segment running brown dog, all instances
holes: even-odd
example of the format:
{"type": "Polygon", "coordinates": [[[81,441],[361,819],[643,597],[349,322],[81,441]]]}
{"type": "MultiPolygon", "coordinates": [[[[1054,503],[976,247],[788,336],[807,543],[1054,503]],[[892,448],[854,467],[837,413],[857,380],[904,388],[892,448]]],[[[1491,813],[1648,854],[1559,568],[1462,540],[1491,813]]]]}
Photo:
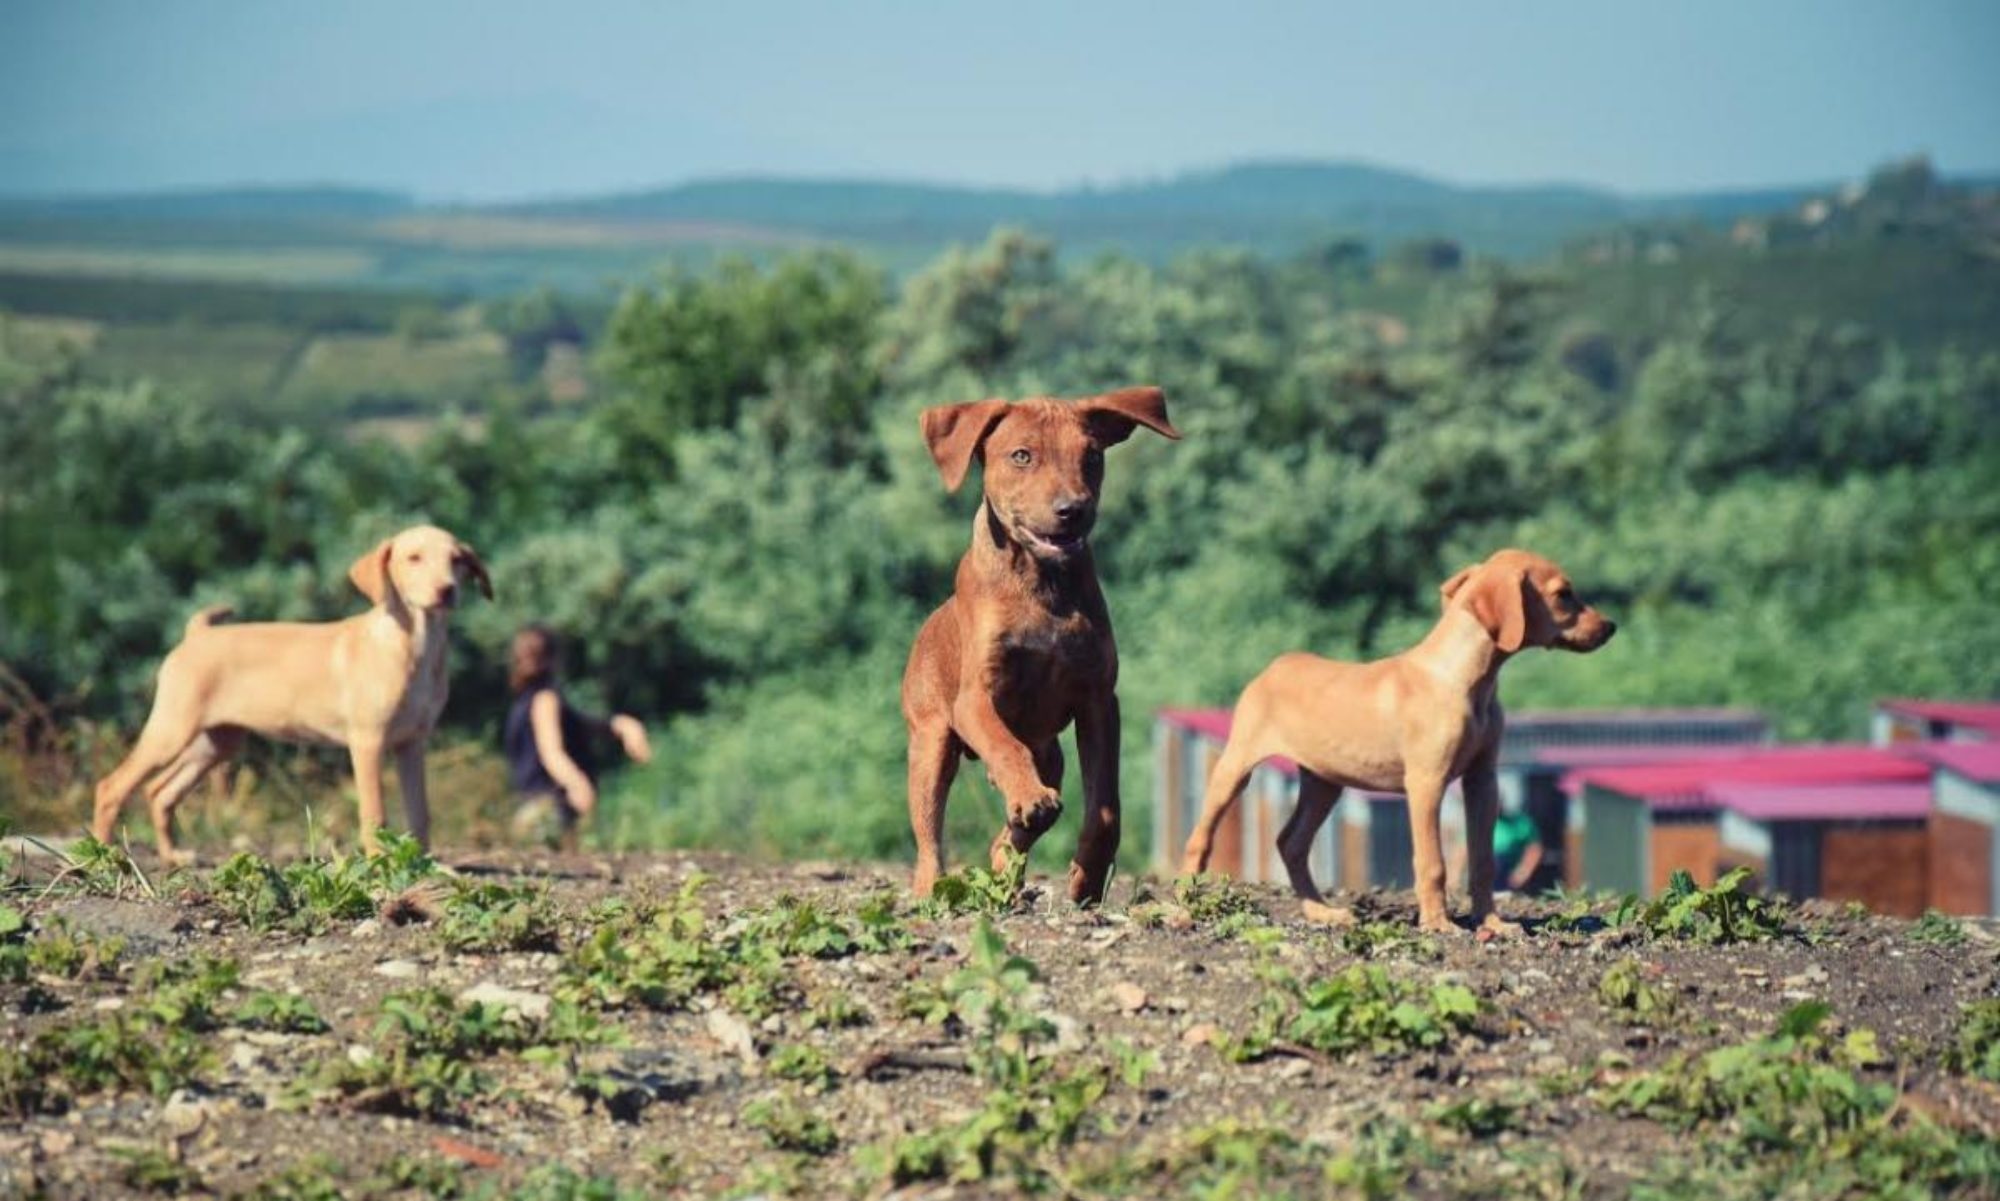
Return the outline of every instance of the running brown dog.
{"type": "Polygon", "coordinates": [[[404,530],[360,556],[348,576],[373,604],[368,611],[337,622],[220,624],[227,607],[204,608],[188,621],[183,640],[162,662],[152,711],[132,751],[96,788],[92,833],[108,843],[128,796],[145,780],[158,853],[173,861],[173,809],[217,763],[237,753],[246,731],[285,741],[347,747],[355,772],[361,844],[371,854],[379,850],[378,831],[383,822],[382,773],[384,753],[393,754],[410,830],[421,843],[429,841],[424,745],[447,699],[446,644],[448,617],[459,596],[458,577],[469,574],[488,598],[493,594],[487,571],[474,550],[440,528],[424,526],[404,530]]]}
{"type": "Polygon", "coordinates": [[[1513,654],[1529,646],[1588,652],[1606,644],[1616,624],[1578,599],[1567,576],[1553,561],[1511,548],[1455,575],[1440,587],[1445,612],[1424,641],[1404,653],[1365,664],[1337,662],[1301,652],[1281,656],[1247,686],[1236,707],[1229,739],[1207,785],[1203,812],[1186,846],[1183,869],[1191,874],[1206,869],[1216,828],[1239,796],[1252,769],[1270,755],[1286,756],[1300,765],[1299,804],[1277,838],[1280,855],[1309,917],[1330,923],[1351,921],[1351,912],[1327,906],[1310,876],[1313,837],[1331,812],[1344,786],[1407,794],[1420,927],[1435,931],[1456,931],[1446,906],[1444,862],[1439,840],[1439,809],[1447,783],[1462,776],[1473,925],[1499,935],[1520,932],[1494,912],[1492,835],[1499,802],[1495,765],[1505,719],[1496,690],[1498,672],[1513,654]]]}
{"type": "Polygon", "coordinates": [[[1068,881],[1069,895],[1080,903],[1101,899],[1120,840],[1118,663],[1111,625],[1088,540],[1097,514],[1105,448],[1124,442],[1139,425],[1176,440],[1160,388],[1138,387],[1071,402],[1040,398],[1014,403],[998,399],[932,408],[920,415],[923,435],[948,491],[957,491],[975,458],[983,462],[983,498],[973,520],[971,546],[958,565],[953,596],[929,617],[918,633],[903,680],[902,703],[909,734],[909,805],[917,849],[913,889],[927,895],[941,870],[944,811],[961,756],[982,759],[1006,806],[1006,822],[990,848],[994,869],[1003,868],[1009,848],[1023,854],[1060,816],[1063,757],[1056,737],[1074,720],[1086,811],[1068,881]]]}

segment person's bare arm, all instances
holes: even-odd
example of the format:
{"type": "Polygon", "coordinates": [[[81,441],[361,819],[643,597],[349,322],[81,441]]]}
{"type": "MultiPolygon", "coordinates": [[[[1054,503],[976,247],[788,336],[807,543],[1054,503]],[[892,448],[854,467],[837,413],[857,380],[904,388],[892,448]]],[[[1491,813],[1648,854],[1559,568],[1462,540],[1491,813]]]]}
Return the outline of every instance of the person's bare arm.
{"type": "Polygon", "coordinates": [[[570,755],[563,741],[561,722],[561,701],[552,689],[544,689],[531,699],[529,716],[537,752],[545,769],[563,791],[566,799],[579,813],[588,814],[594,809],[596,798],[595,786],[570,755]]]}
{"type": "Polygon", "coordinates": [[[645,726],[636,717],[622,713],[616,713],[609,718],[606,724],[611,734],[617,739],[629,758],[640,764],[648,763],[651,758],[650,746],[645,726]]]}
{"type": "Polygon", "coordinates": [[[1524,887],[1533,876],[1541,864],[1544,852],[1541,843],[1538,838],[1529,842],[1520,860],[1510,877],[1509,884],[1512,889],[1518,890],[1524,887]]]}

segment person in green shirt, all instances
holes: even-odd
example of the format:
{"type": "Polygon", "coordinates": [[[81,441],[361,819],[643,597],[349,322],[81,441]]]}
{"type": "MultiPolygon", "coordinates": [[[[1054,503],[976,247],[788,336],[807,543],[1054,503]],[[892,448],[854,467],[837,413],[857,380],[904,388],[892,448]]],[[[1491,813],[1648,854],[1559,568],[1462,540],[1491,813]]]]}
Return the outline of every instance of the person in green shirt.
{"type": "MultiPolygon", "coordinates": [[[[1544,855],[1538,825],[1519,799],[1503,793],[1499,812],[1496,816],[1493,840],[1495,860],[1495,888],[1502,891],[1519,891],[1525,888],[1541,865],[1544,855]]],[[[1454,867],[1454,877],[1463,882],[1466,868],[1465,849],[1461,843],[1454,867]]]]}

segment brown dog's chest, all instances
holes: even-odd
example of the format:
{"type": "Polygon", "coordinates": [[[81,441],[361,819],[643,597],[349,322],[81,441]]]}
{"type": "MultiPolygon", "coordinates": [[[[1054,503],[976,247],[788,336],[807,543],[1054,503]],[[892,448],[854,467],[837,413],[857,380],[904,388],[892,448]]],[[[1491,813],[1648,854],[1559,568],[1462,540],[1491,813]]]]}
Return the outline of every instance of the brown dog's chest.
{"type": "Polygon", "coordinates": [[[1025,735],[1043,735],[1062,729],[1069,722],[1077,698],[1108,685],[1115,672],[1115,657],[1108,628],[1080,611],[1065,615],[1046,614],[1038,620],[1006,628],[993,644],[992,683],[996,707],[1010,726],[1025,735]]]}

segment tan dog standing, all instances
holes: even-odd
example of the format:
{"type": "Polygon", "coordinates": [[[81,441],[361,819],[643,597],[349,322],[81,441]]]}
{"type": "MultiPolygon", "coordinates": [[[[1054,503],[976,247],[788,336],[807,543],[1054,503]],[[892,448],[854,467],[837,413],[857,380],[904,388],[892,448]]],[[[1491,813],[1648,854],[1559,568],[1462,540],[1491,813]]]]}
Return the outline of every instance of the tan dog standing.
{"type": "Polygon", "coordinates": [[[446,645],[448,617],[459,596],[459,573],[470,573],[489,600],[493,592],[485,567],[473,550],[440,528],[408,528],[365,553],[348,572],[352,581],[374,604],[367,612],[337,622],[218,625],[227,608],[207,608],[189,620],[182,642],[162,662],[152,711],[131,753],[97,786],[92,833],[109,842],[127,797],[144,781],[161,857],[173,858],[172,810],[212,767],[239,751],[246,731],[284,741],[347,747],[355,774],[362,846],[375,854],[383,818],[382,769],[384,754],[394,755],[410,831],[427,845],[428,813],[424,766],[425,745],[447,698],[446,645]]]}
{"type": "Polygon", "coordinates": [[[1456,931],[1447,909],[1438,813],[1447,784],[1462,775],[1473,924],[1498,934],[1519,932],[1495,913],[1492,837],[1499,801],[1495,766],[1505,719],[1496,690],[1498,672],[1514,653],[1531,646],[1587,652],[1602,646],[1615,633],[1615,624],[1578,599],[1565,573],[1548,559],[1522,550],[1503,550],[1442,584],[1443,617],[1423,641],[1404,653],[1365,664],[1338,662],[1303,653],[1282,655],[1248,685],[1237,704],[1228,742],[1208,783],[1203,812],[1185,848],[1184,871],[1205,870],[1216,828],[1239,796],[1252,769],[1267,757],[1282,754],[1300,765],[1299,804],[1277,838],[1281,857],[1309,915],[1327,921],[1351,921],[1351,913],[1326,906],[1310,875],[1310,846],[1345,786],[1406,794],[1409,803],[1420,927],[1431,931],[1456,931]]]}
{"type": "Polygon", "coordinates": [[[1024,854],[1060,815],[1063,759],[1057,737],[1073,720],[1087,810],[1069,875],[1069,895],[1078,902],[1101,899],[1120,840],[1118,664],[1112,629],[1088,541],[1097,512],[1105,448],[1124,441],[1139,425],[1176,440],[1159,388],[1133,388],[1073,402],[988,400],[928,409],[922,415],[922,432],[948,491],[956,491],[976,457],[983,462],[983,499],[974,518],[971,546],[957,568],[954,594],[921,626],[903,680],[903,709],[909,733],[909,805],[917,849],[913,889],[927,895],[941,870],[945,806],[961,755],[985,760],[990,780],[1005,798],[1007,818],[990,851],[995,870],[1004,865],[1007,847],[1024,854]]]}

